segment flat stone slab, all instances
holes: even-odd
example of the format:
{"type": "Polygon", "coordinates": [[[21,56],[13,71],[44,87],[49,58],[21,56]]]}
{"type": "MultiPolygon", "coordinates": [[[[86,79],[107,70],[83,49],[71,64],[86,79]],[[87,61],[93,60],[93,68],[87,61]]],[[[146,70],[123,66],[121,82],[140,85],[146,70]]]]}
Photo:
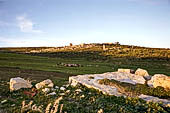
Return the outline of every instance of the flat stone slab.
{"type": "Polygon", "coordinates": [[[72,86],[76,86],[79,83],[83,85],[84,85],[89,88],[93,88],[103,92],[105,94],[113,95],[118,96],[126,96],[118,92],[117,88],[112,86],[104,85],[99,84],[98,81],[100,79],[104,79],[104,78],[117,80],[117,81],[129,83],[134,84],[138,83],[143,84],[145,83],[145,79],[141,76],[137,76],[133,74],[128,73],[114,72],[107,72],[109,73],[97,74],[91,74],[81,75],[69,77],[69,82],[72,86]]]}

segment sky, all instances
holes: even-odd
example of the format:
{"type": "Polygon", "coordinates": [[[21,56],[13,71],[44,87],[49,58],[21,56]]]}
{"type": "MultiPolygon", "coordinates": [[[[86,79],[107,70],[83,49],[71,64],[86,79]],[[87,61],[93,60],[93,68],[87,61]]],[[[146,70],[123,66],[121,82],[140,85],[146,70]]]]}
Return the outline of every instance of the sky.
{"type": "Polygon", "coordinates": [[[165,48],[170,48],[170,0],[0,0],[0,47],[28,47],[51,46],[62,46],[69,45],[69,43],[77,44],[86,43],[95,43],[120,42],[120,44],[131,45],[135,45],[148,47],[165,48]]]}

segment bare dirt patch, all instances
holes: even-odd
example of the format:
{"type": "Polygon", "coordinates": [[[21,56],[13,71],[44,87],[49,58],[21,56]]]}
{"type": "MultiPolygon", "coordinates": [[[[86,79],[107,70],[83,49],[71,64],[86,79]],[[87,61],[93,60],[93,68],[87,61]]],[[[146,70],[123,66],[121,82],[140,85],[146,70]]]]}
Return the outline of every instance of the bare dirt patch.
{"type": "Polygon", "coordinates": [[[53,78],[53,80],[57,78],[68,78],[70,75],[69,74],[54,72],[43,71],[26,69],[15,68],[7,67],[0,67],[0,79],[3,80],[8,80],[9,82],[10,78],[14,77],[18,77],[18,76],[23,78],[28,79],[40,81],[45,80],[43,79],[53,78]]]}

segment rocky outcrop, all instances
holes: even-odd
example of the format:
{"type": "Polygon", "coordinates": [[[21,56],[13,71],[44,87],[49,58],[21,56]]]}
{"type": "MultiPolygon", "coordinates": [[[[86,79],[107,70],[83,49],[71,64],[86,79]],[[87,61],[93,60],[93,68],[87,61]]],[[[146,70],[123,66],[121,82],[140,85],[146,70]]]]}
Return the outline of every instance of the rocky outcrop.
{"type": "Polygon", "coordinates": [[[15,78],[11,78],[10,81],[10,91],[18,90],[22,88],[31,88],[32,86],[31,82],[28,81],[23,79],[24,78],[17,77],[15,78]]]}
{"type": "MultiPolygon", "coordinates": [[[[118,88],[114,86],[99,84],[99,82],[97,82],[101,79],[105,79],[105,78],[109,79],[113,79],[117,81],[129,83],[134,84],[140,83],[138,84],[144,84],[145,82],[145,80],[143,76],[140,76],[133,74],[122,72],[107,72],[109,73],[99,74],[95,74],[91,75],[89,74],[85,75],[81,75],[69,77],[69,82],[72,86],[76,86],[77,84],[81,84],[89,88],[93,88],[102,92],[103,92],[103,94],[113,95],[118,96],[122,96],[127,97],[127,95],[121,92],[120,92],[118,88]]],[[[157,97],[146,95],[140,94],[142,95],[138,96],[140,98],[146,101],[158,102],[162,102],[164,106],[170,107],[170,100],[166,99],[161,99],[157,97]]],[[[156,77],[158,76],[157,74],[156,77]]],[[[151,78],[154,79],[156,78],[151,78]]]]}
{"type": "Polygon", "coordinates": [[[167,76],[162,74],[155,74],[151,79],[149,82],[149,85],[154,87],[155,88],[158,86],[164,87],[166,89],[170,90],[170,77],[167,76]]]}
{"type": "Polygon", "coordinates": [[[45,80],[41,82],[36,84],[35,87],[38,89],[45,87],[52,87],[50,88],[54,87],[54,86],[53,82],[49,79],[48,79],[46,80],[45,80]]]}
{"type": "Polygon", "coordinates": [[[135,71],[131,69],[118,69],[118,72],[129,73],[134,74],[135,71]]]}
{"type": "Polygon", "coordinates": [[[113,79],[121,82],[125,82],[133,84],[140,83],[138,84],[143,84],[145,83],[145,79],[141,76],[137,76],[133,74],[127,73],[113,72],[110,72],[102,74],[85,75],[81,75],[69,77],[69,83],[73,86],[77,86],[75,85],[80,84],[84,85],[89,88],[93,88],[103,92],[105,94],[113,95],[118,96],[125,96],[123,95],[119,92],[118,91],[116,87],[106,85],[102,85],[98,83],[98,80],[101,79],[105,79],[105,78],[109,79],[113,79]]]}

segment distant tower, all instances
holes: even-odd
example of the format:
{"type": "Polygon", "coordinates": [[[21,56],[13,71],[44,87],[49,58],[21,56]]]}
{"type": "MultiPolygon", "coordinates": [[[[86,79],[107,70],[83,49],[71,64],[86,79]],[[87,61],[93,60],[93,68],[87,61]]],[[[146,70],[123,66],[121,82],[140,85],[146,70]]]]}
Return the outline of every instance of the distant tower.
{"type": "Polygon", "coordinates": [[[72,42],[71,44],[70,42],[70,46],[73,46],[72,42]]]}

